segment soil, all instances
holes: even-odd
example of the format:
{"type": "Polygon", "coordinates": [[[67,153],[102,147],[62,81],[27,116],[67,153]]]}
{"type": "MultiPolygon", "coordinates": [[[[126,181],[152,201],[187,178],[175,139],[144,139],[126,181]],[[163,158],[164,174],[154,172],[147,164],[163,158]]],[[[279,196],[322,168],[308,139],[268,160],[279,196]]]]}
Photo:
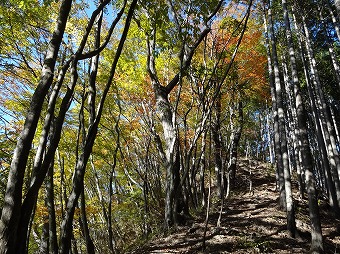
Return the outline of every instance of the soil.
{"type": "MultiPolygon", "coordinates": [[[[205,244],[203,249],[203,243],[205,227],[205,212],[198,214],[184,226],[178,226],[174,232],[166,236],[155,237],[144,245],[130,253],[136,254],[157,253],[167,254],[174,253],[240,253],[296,253],[308,253],[310,246],[310,231],[307,200],[298,198],[298,193],[294,193],[296,204],[296,222],[299,235],[292,239],[286,229],[286,221],[285,212],[279,209],[274,173],[267,164],[254,161],[241,160],[237,170],[238,181],[234,189],[226,199],[221,219],[220,227],[216,227],[219,214],[220,204],[212,199],[206,231],[205,244]]],[[[325,253],[340,253],[340,221],[333,218],[329,207],[326,203],[320,201],[320,210],[321,214],[325,253]]]]}

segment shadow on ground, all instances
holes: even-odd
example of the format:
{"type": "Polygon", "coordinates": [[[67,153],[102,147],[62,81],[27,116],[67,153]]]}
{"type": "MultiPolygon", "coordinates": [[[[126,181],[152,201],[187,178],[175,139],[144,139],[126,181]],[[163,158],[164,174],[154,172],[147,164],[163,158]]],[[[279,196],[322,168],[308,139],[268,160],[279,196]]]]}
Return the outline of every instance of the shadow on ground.
{"type": "MultiPolygon", "coordinates": [[[[146,253],[161,253],[165,254],[172,253],[272,253],[284,254],[282,253],[308,253],[310,245],[309,222],[306,202],[299,203],[297,215],[297,226],[299,230],[299,237],[295,238],[291,238],[286,231],[286,222],[285,213],[278,208],[278,196],[275,190],[275,177],[268,173],[268,169],[265,165],[258,163],[247,163],[247,161],[241,161],[238,170],[239,177],[236,183],[234,190],[226,200],[221,219],[221,227],[216,227],[219,214],[219,203],[212,206],[207,227],[205,241],[205,249],[203,249],[204,228],[205,228],[203,213],[189,225],[180,227],[172,234],[166,237],[154,240],[134,251],[129,253],[137,254],[146,253]]],[[[334,220],[330,215],[326,208],[321,212],[323,225],[325,241],[325,253],[340,253],[339,221],[334,220]]]]}

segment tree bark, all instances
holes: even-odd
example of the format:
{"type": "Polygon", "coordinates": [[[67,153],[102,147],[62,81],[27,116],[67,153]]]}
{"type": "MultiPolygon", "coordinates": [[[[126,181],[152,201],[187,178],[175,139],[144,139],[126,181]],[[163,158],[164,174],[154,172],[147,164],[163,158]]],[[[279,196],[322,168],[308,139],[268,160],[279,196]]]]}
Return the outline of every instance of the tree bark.
{"type": "Polygon", "coordinates": [[[300,86],[297,69],[295,53],[291,31],[290,20],[289,20],[287,4],[286,0],[282,0],[282,4],[283,8],[287,41],[287,45],[289,50],[290,62],[292,77],[295,100],[294,107],[296,111],[299,144],[301,144],[299,148],[301,155],[302,169],[305,173],[309,205],[309,211],[311,226],[311,233],[312,237],[311,250],[323,251],[323,245],[321,224],[317,199],[315,178],[313,172],[312,156],[309,144],[307,129],[307,115],[300,91],[300,86]]]}
{"type": "Polygon", "coordinates": [[[242,101],[238,102],[236,107],[237,115],[236,114],[232,114],[231,118],[232,126],[232,130],[229,158],[228,168],[228,172],[230,175],[230,185],[234,185],[236,177],[237,154],[238,146],[241,136],[243,125],[243,110],[242,101]]]}
{"type": "Polygon", "coordinates": [[[89,128],[85,141],[85,144],[81,153],[78,159],[75,171],[72,190],[68,199],[66,207],[66,211],[62,222],[60,236],[60,243],[59,254],[67,254],[69,251],[71,246],[72,226],[74,215],[75,210],[78,199],[84,186],[83,185],[86,165],[90,156],[92,149],[97,133],[100,120],[102,114],[105,101],[113,80],[118,61],[120,57],[127,35],[135,9],[137,4],[137,0],[133,0],[130,6],[125,23],[124,29],[118,45],[107,82],[100,101],[98,107],[95,121],[89,128]]]}
{"type": "Polygon", "coordinates": [[[214,153],[215,169],[215,173],[217,181],[217,185],[218,193],[219,197],[222,198],[223,189],[224,187],[221,183],[225,181],[221,178],[225,178],[224,173],[222,176],[222,165],[223,167],[222,158],[222,143],[220,130],[221,126],[221,96],[218,96],[215,102],[215,114],[214,118],[215,118],[212,124],[212,136],[214,143],[214,153]]]}
{"type": "Polygon", "coordinates": [[[83,190],[81,192],[80,201],[80,205],[81,219],[83,232],[85,239],[86,246],[87,252],[89,254],[94,254],[95,252],[95,247],[93,242],[90,236],[90,232],[89,230],[86,212],[86,202],[85,198],[84,187],[83,190]]]}
{"type": "MultiPolygon", "coordinates": [[[[287,227],[289,232],[292,237],[295,237],[296,231],[295,214],[294,207],[294,203],[292,195],[291,183],[291,179],[289,166],[287,145],[286,134],[285,111],[283,105],[282,90],[280,77],[278,60],[276,48],[276,39],[275,41],[273,22],[271,21],[270,29],[271,33],[272,56],[274,72],[274,76],[275,92],[277,107],[278,115],[279,133],[280,147],[282,155],[283,169],[284,182],[286,211],[287,215],[287,227]]],[[[268,9],[269,16],[271,19],[271,9],[268,9]]]]}
{"type": "Polygon", "coordinates": [[[72,0],[64,0],[61,4],[57,21],[57,26],[53,34],[49,44],[43,66],[41,77],[38,85],[32,97],[31,103],[27,114],[23,130],[21,133],[15,149],[9,174],[5,197],[5,202],[2,211],[0,226],[0,254],[11,253],[15,253],[17,238],[17,232],[20,215],[20,209],[22,197],[22,188],[24,175],[28,157],[32,142],[40,115],[45,97],[52,83],[54,70],[57,57],[71,7],[72,3],[72,0]]]}
{"type": "MultiPolygon", "coordinates": [[[[333,200],[335,210],[340,204],[340,182],[339,178],[340,172],[340,163],[339,154],[336,145],[336,140],[334,136],[334,128],[332,125],[328,107],[323,92],[321,88],[321,84],[316,66],[316,62],[310,40],[309,35],[309,31],[306,24],[304,15],[302,18],[302,22],[304,30],[306,37],[305,42],[307,50],[307,54],[309,59],[310,65],[311,80],[313,81],[314,89],[315,92],[317,109],[319,113],[320,117],[319,119],[322,130],[323,137],[326,147],[328,155],[328,159],[331,167],[331,172],[334,183],[336,194],[336,198],[337,199],[333,200]]],[[[339,212],[335,211],[335,216],[340,216],[339,212]]]]}
{"type": "Polygon", "coordinates": [[[55,204],[54,206],[54,184],[53,179],[54,167],[54,163],[53,161],[50,165],[48,172],[46,184],[46,202],[48,211],[49,231],[49,253],[53,254],[57,254],[58,252],[57,232],[56,227],[55,204]]]}
{"type": "MultiPolygon", "coordinates": [[[[277,99],[276,98],[274,79],[273,67],[272,58],[272,54],[270,50],[270,36],[268,32],[266,15],[264,15],[264,21],[266,37],[266,42],[268,65],[268,70],[269,74],[270,84],[272,103],[273,125],[274,138],[273,139],[274,145],[274,149],[276,165],[276,170],[277,184],[279,191],[279,196],[280,194],[279,200],[280,206],[282,209],[286,209],[285,194],[284,176],[283,171],[283,163],[281,150],[280,143],[280,135],[278,117],[277,99]]],[[[271,11],[269,7],[268,12],[268,22],[270,27],[272,26],[272,22],[271,11]]]]}

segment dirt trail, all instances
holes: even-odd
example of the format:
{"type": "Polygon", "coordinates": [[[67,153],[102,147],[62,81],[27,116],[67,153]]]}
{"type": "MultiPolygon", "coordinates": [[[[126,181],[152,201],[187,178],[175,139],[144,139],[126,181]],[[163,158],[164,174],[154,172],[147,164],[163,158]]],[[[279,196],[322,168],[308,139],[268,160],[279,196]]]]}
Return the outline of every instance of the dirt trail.
{"type": "MultiPolygon", "coordinates": [[[[309,224],[308,213],[305,208],[306,202],[303,200],[297,209],[297,226],[300,232],[300,236],[294,239],[289,236],[285,229],[285,213],[278,209],[277,201],[278,195],[275,189],[275,179],[274,175],[270,173],[266,165],[254,162],[249,168],[249,162],[244,160],[240,162],[238,169],[238,190],[231,193],[231,195],[227,198],[221,222],[221,227],[217,228],[216,225],[218,217],[218,206],[212,207],[210,213],[206,237],[206,249],[202,250],[202,246],[204,231],[204,216],[199,217],[187,226],[179,227],[176,232],[166,237],[154,240],[132,253],[160,253],[164,254],[177,253],[296,253],[307,253],[309,248],[309,224]]],[[[340,241],[338,221],[333,220],[327,211],[322,211],[323,221],[323,232],[325,239],[325,249],[326,253],[340,253],[340,241]]]]}

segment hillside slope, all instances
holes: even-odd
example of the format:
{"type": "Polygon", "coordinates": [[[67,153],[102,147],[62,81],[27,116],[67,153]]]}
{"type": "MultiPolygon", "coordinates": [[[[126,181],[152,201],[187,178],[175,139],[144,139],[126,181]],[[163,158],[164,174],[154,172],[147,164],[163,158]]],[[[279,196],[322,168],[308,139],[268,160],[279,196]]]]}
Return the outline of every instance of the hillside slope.
{"type": "MultiPolygon", "coordinates": [[[[290,238],[285,228],[285,213],[279,209],[277,204],[278,194],[275,189],[275,177],[273,171],[269,169],[268,165],[244,160],[240,162],[238,169],[238,185],[237,190],[233,191],[227,199],[225,204],[221,222],[221,227],[216,227],[219,205],[212,204],[210,212],[206,235],[206,248],[204,251],[202,247],[205,226],[204,221],[204,212],[185,226],[178,227],[177,231],[170,235],[153,240],[131,253],[161,253],[165,254],[172,253],[296,253],[307,253],[309,248],[309,222],[307,204],[305,200],[299,200],[297,207],[297,224],[300,234],[296,239],[290,238]]],[[[326,253],[340,253],[339,221],[333,219],[326,205],[321,205],[322,222],[326,253]]]]}

